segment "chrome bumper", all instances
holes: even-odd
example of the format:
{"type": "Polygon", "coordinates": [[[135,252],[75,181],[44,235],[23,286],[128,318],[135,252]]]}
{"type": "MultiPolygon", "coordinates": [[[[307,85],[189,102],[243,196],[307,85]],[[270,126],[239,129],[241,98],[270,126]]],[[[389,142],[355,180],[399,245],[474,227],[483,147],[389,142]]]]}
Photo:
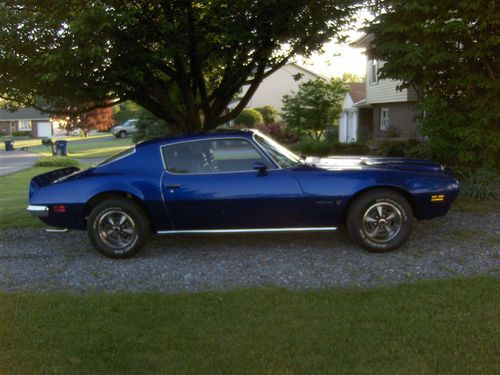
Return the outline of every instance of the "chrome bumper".
{"type": "Polygon", "coordinates": [[[34,205],[30,205],[27,207],[27,211],[32,215],[38,217],[47,217],[49,214],[49,208],[48,206],[34,205]]]}

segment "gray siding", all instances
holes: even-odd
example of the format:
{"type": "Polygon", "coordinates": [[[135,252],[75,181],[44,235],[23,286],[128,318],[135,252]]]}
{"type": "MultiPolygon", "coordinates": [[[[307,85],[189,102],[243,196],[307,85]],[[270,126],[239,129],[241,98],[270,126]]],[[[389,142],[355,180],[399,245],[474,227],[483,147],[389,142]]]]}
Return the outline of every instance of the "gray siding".
{"type": "Polygon", "coordinates": [[[416,113],[416,103],[402,102],[400,103],[395,103],[379,104],[373,105],[373,134],[374,140],[381,140],[389,138],[406,140],[409,139],[414,139],[419,137],[418,129],[418,125],[415,119],[416,113]],[[390,131],[384,131],[380,130],[380,112],[381,108],[389,108],[389,123],[390,131]],[[397,132],[397,136],[394,136],[394,132],[397,132]],[[392,138],[388,136],[392,134],[392,138]]]}

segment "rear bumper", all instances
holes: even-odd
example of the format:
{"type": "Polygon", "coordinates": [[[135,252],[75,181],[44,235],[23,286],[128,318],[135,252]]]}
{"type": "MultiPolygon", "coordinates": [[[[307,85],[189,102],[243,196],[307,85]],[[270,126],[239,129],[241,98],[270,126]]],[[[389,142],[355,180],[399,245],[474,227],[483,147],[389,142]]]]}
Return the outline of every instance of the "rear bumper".
{"type": "Polygon", "coordinates": [[[30,205],[27,207],[27,211],[32,215],[38,217],[48,217],[49,213],[49,208],[48,206],[40,205],[30,205]]]}

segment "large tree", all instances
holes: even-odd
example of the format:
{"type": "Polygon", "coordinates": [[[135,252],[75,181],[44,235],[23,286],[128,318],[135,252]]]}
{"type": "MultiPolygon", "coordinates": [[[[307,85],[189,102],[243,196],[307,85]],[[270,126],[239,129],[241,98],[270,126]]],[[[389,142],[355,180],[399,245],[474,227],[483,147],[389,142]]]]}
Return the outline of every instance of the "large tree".
{"type": "Polygon", "coordinates": [[[263,79],[288,62],[296,54],[307,56],[333,37],[338,37],[345,26],[350,22],[357,7],[357,0],[161,0],[157,1],[93,0],[5,0],[0,3],[0,80],[1,96],[10,101],[37,107],[56,114],[75,114],[122,101],[132,100],[167,122],[173,130],[210,129],[235,117],[245,106],[263,79]],[[248,90],[234,109],[228,112],[227,105],[245,83],[249,85],[248,90]]]}
{"type": "Polygon", "coordinates": [[[462,167],[475,169],[479,167],[493,170],[499,167],[500,133],[500,81],[500,14],[497,0],[478,1],[474,0],[391,0],[378,2],[384,6],[367,31],[374,35],[372,57],[386,61],[380,71],[380,77],[397,79],[403,82],[402,87],[413,87],[419,95],[421,108],[424,115],[422,121],[422,132],[430,137],[429,146],[438,158],[462,167]]]}

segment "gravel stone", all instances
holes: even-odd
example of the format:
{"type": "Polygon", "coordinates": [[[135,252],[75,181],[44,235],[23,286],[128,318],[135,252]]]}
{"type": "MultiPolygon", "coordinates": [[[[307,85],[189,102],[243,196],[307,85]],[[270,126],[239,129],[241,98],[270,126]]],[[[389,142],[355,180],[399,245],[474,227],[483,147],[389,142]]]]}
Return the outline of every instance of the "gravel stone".
{"type": "Polygon", "coordinates": [[[0,291],[66,291],[85,292],[94,291],[117,292],[126,291],[137,292],[154,291],[165,292],[219,290],[263,286],[273,286],[295,289],[335,287],[371,287],[425,279],[433,279],[484,274],[500,276],[500,213],[478,214],[450,212],[447,216],[429,221],[417,222],[408,243],[402,248],[390,253],[372,254],[353,244],[345,231],[302,233],[206,235],[177,235],[157,237],[133,259],[113,260],[103,257],[92,248],[85,232],[47,233],[42,229],[13,229],[0,232],[0,291]]]}

